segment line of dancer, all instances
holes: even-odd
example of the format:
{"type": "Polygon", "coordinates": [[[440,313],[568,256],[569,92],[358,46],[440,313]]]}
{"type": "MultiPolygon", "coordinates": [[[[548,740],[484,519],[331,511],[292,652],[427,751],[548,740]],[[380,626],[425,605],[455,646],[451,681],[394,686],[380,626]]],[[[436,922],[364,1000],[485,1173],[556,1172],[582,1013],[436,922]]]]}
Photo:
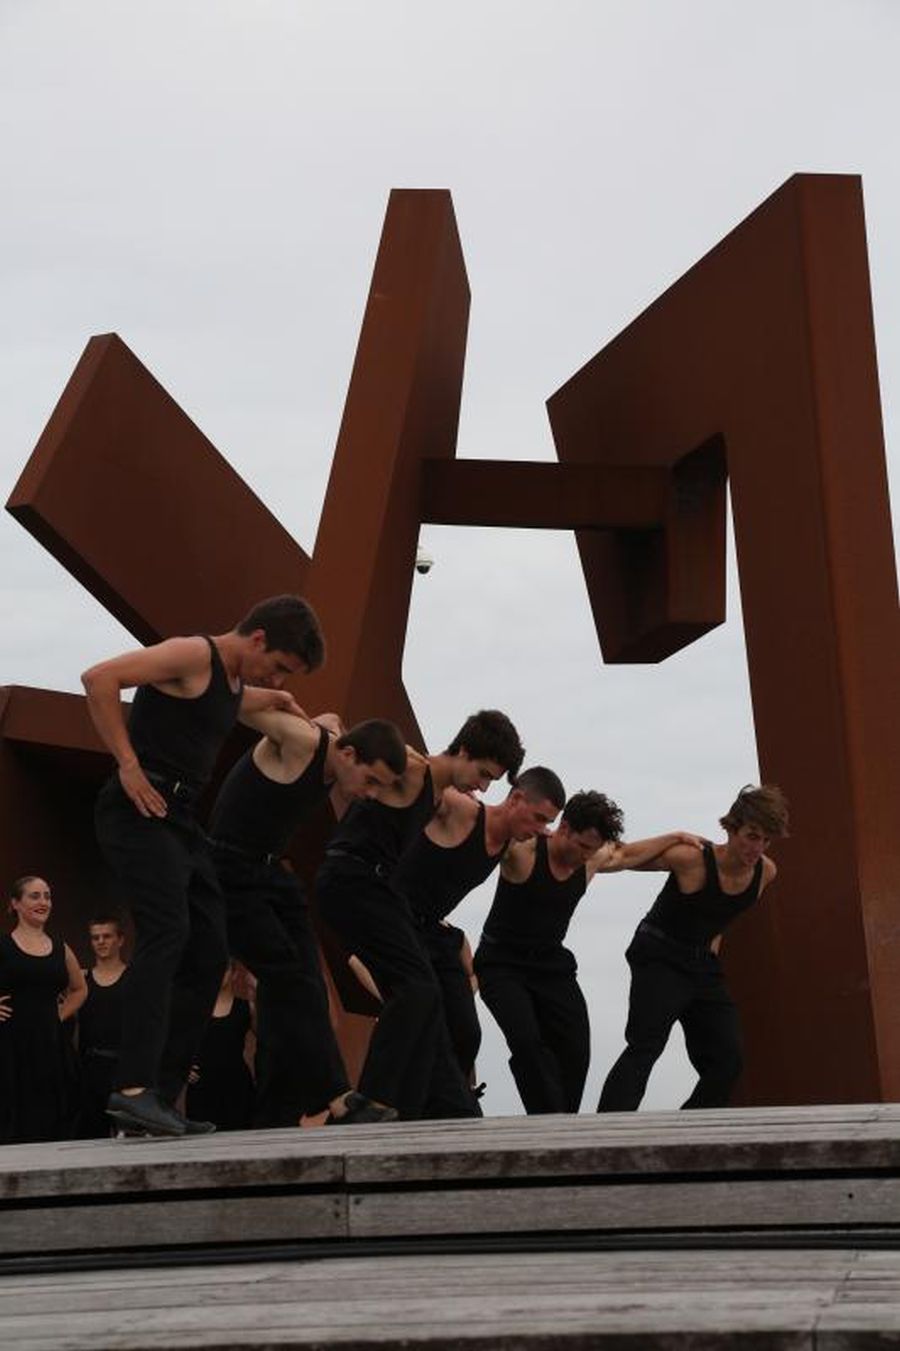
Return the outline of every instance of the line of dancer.
{"type": "MultiPolygon", "coordinates": [[[[633,1110],[677,1020],[699,1080],[685,1107],[724,1106],[740,1071],[740,1027],[718,960],[721,933],[775,880],[768,842],[787,833],[787,804],[777,787],[744,788],[721,821],[727,840],[716,845],[683,830],[625,843],[620,807],[597,790],[567,795],[557,774],[542,765],[523,769],[524,751],[513,722],[497,709],[472,714],[440,754],[420,755],[392,723],[376,717],[345,730],[335,714],[309,718],[283,686],[289,678],[317,670],[325,656],[318,617],[301,597],[282,596],[261,602],[228,634],[170,639],[93,666],[83,677],[89,711],[117,766],[96,802],[97,839],[132,913],[135,941],[130,963],[116,978],[121,994],[121,1043],[106,1110],[120,1129],[175,1136],[210,1132],[215,1126],[177,1109],[232,954],[255,976],[258,1044],[254,1126],[287,1126],[320,1113],[330,1125],[481,1115],[473,1068],[480,1037],[473,990],[475,979],[509,1046],[511,1070],[526,1112],[576,1112],[580,1108],[590,1056],[588,1016],[574,956],[563,944],[572,915],[594,876],[626,869],[663,870],[668,879],[627,951],[632,980],[625,1049],[606,1078],[598,1111],[633,1110]],[[303,888],[284,861],[293,833],[330,803],[337,819],[314,883],[318,910],[381,1003],[357,1088],[351,1085],[330,1020],[328,998],[303,888]],[[464,936],[447,920],[461,901],[496,872],[496,893],[472,964],[464,962],[464,936]],[[204,830],[196,812],[225,741],[238,719],[260,735],[226,775],[204,830]],[[506,776],[510,789],[498,805],[485,805],[476,795],[506,776]],[[136,688],[128,719],[120,695],[136,688]]],[[[16,1015],[13,968],[26,945],[14,936],[0,941],[0,1028],[16,1015]]]]}

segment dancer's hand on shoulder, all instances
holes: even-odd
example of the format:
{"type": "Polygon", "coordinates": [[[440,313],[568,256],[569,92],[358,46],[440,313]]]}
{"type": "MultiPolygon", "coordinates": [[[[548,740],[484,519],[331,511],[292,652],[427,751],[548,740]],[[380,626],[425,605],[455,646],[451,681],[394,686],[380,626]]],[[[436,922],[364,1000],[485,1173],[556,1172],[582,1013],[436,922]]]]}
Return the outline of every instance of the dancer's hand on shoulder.
{"type": "Polygon", "coordinates": [[[10,995],[0,995],[0,1022],[4,1022],[12,1018],[13,1014],[12,1004],[10,995]]]}
{"type": "Polygon", "coordinates": [[[271,698],[270,708],[281,712],[285,712],[303,719],[308,722],[312,721],[307,713],[296,701],[290,691],[282,689],[268,691],[271,698]]]}

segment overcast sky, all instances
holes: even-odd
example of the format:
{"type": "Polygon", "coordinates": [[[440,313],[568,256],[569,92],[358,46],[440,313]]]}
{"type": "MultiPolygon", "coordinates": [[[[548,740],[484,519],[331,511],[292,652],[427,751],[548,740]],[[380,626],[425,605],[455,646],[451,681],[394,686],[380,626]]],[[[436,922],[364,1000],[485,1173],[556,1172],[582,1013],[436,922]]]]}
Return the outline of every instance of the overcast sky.
{"type": "MultiPolygon", "coordinates": [[[[0,268],[0,470],[5,501],[89,336],[116,330],[300,542],[311,552],[389,188],[445,187],[452,190],[473,296],[459,443],[460,456],[554,459],[544,399],[794,171],[863,174],[889,467],[896,484],[895,422],[900,391],[900,191],[895,144],[900,9],[895,0],[494,0],[358,0],[0,0],[0,268]]],[[[424,733],[438,749],[472,708],[499,705],[518,723],[531,760],[553,764],[570,790],[599,787],[622,803],[631,837],[679,825],[710,833],[738,787],[757,775],[737,586],[731,581],[727,625],[659,667],[602,667],[572,536],[428,527],[422,537],[436,564],[415,586],[404,675],[424,733]]],[[[8,515],[0,519],[0,576],[6,637],[0,681],[74,690],[83,667],[133,641],[8,515]]],[[[622,951],[656,888],[642,875],[595,882],[570,932],[592,1013],[593,1061],[584,1105],[593,1108],[603,1075],[620,1049],[628,981],[622,951]]],[[[484,1010],[487,1110],[519,1110],[499,1035],[484,1010]]],[[[647,1105],[675,1106],[691,1080],[677,1036],[653,1079],[647,1105]]],[[[475,941],[490,894],[474,896],[457,912],[475,941]]]]}

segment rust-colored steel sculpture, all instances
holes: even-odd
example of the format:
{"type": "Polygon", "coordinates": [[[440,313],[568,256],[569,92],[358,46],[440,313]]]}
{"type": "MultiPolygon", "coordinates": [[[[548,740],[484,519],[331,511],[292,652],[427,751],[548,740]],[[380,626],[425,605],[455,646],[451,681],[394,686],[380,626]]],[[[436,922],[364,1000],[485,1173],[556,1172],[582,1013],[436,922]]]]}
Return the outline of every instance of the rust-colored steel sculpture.
{"type": "MultiPolygon", "coordinates": [[[[682,468],[695,452],[711,477],[727,459],[761,775],[783,786],[792,802],[792,840],[779,850],[778,892],[736,931],[726,959],[746,1023],[748,1063],[741,1090],[744,1102],[845,1101],[900,1098],[900,727],[892,711],[900,660],[900,636],[860,182],[850,177],[798,176],[787,183],[550,399],[549,411],[560,458],[569,463],[621,463],[682,468]]],[[[578,535],[606,660],[666,656],[697,628],[719,619],[724,579],[720,497],[702,487],[686,494],[691,515],[682,551],[659,538],[635,543],[578,535]]]]}
{"type": "MultiPolygon", "coordinates": [[[[454,460],[470,294],[449,193],[401,191],[391,195],[316,545],[310,560],[117,337],[92,339],[10,500],[8,508],[143,642],[168,633],[226,628],[257,596],[302,589],[321,613],[330,648],[327,667],[296,691],[309,706],[337,706],[350,720],[376,713],[392,717],[421,741],[400,674],[418,529],[422,522],[575,529],[605,660],[659,661],[723,621],[726,474],[731,478],[752,687],[763,777],[782,783],[792,798],[795,837],[782,852],[778,898],[745,921],[728,960],[744,1013],[750,1054],[741,1092],[748,1103],[894,1098],[900,1085],[900,1016],[891,1012],[900,956],[892,933],[900,888],[900,850],[892,826],[900,796],[900,746],[888,712],[898,653],[897,614],[859,182],[854,178],[799,177],[791,180],[548,401],[560,465],[454,460]]],[[[0,804],[15,827],[0,838],[6,875],[36,863],[81,897],[81,913],[99,886],[87,792],[108,765],[76,697],[13,688],[0,706],[0,804]]],[[[351,1061],[360,1054],[365,1027],[346,1011],[366,1008],[339,953],[329,961],[343,1001],[339,1028],[351,1061]]],[[[317,842],[314,830],[297,843],[296,862],[307,870],[317,842]]]]}

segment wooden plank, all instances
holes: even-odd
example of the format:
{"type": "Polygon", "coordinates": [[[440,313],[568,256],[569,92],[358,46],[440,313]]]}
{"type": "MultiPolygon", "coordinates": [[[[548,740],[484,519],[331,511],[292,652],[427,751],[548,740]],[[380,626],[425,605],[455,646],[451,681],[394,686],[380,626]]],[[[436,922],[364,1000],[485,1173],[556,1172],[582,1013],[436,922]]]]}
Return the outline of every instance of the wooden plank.
{"type": "Polygon", "coordinates": [[[350,1237],[509,1233],[726,1228],[741,1230],[753,1227],[850,1225],[895,1226],[900,1222],[900,1179],[824,1179],[797,1181],[742,1181],[621,1185],[613,1183],[575,1186],[457,1189],[351,1195],[349,1211],[350,1237]]]}
{"type": "Polygon", "coordinates": [[[303,1196],[268,1195],[244,1197],[220,1196],[198,1200],[172,1198],[118,1205],[48,1207],[0,1212],[0,1256],[105,1250],[121,1251],[136,1247],[279,1241],[319,1238],[344,1238],[347,1233],[347,1198],[342,1196],[315,1193],[303,1196]]]}
{"type": "MultiPolygon", "coordinates": [[[[770,1253],[594,1253],[355,1259],[320,1262],[35,1278],[0,1283],[0,1326],[3,1345],[35,1351],[134,1351],[138,1348],[213,1348],[370,1346],[582,1348],[633,1344],[649,1348],[741,1347],[741,1351],[821,1347],[821,1330],[888,1329],[900,1305],[888,1299],[880,1309],[844,1302],[836,1318],[837,1300],[857,1268],[860,1255],[850,1252],[770,1253]]],[[[900,1256],[891,1253],[894,1274],[900,1279],[900,1256]]]]}
{"type": "Polygon", "coordinates": [[[318,1131],[278,1131],[229,1132],[185,1139],[65,1141],[48,1144],[5,1146],[0,1152],[0,1200],[10,1201],[49,1196],[109,1195],[123,1192],[162,1191],[266,1185],[318,1185],[341,1182],[343,1175],[342,1152],[318,1131]]]}

